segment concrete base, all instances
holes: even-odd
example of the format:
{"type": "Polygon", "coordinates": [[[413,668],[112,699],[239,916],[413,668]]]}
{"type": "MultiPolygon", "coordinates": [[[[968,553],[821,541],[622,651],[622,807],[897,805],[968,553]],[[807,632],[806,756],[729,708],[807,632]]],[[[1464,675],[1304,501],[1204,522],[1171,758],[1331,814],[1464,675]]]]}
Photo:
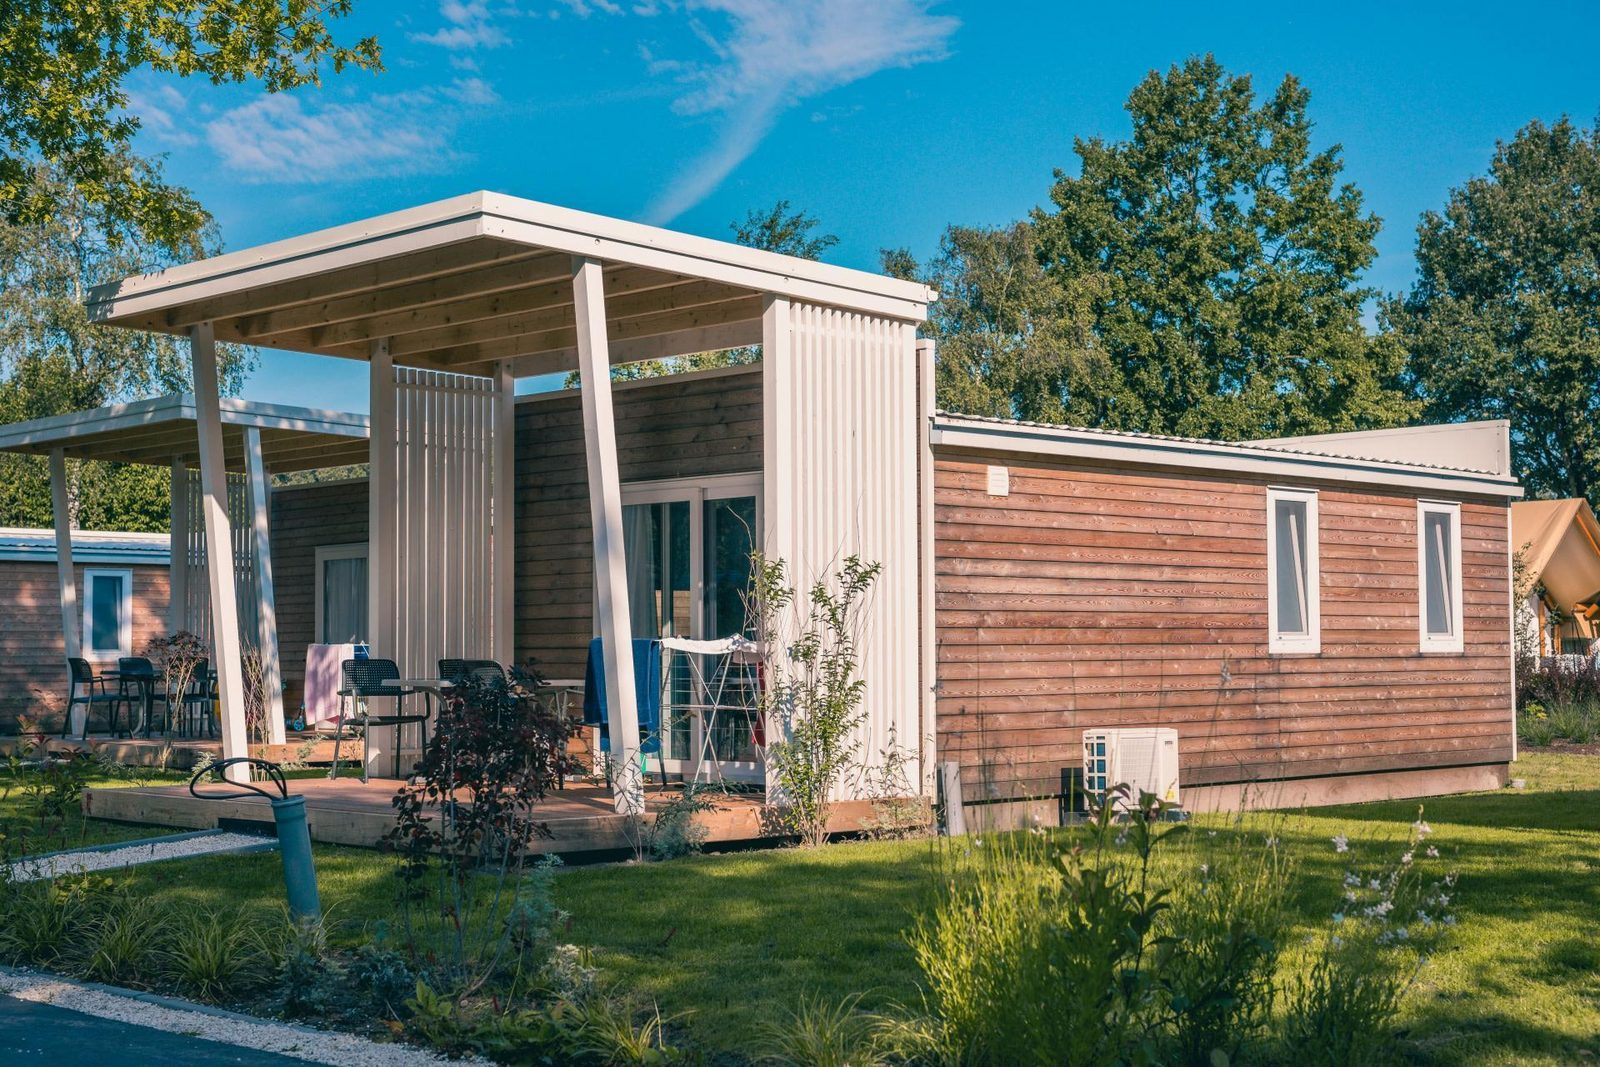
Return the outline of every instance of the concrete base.
{"type": "MultiPolygon", "coordinates": [[[[1183,787],[1181,791],[1182,807],[1191,813],[1232,812],[1243,810],[1295,809],[1497,790],[1505,787],[1510,772],[1507,763],[1459,767],[1419,769],[1290,780],[1183,787]]],[[[976,803],[967,802],[964,809],[969,832],[1011,830],[1060,824],[1060,803],[1055,797],[976,803]]]]}

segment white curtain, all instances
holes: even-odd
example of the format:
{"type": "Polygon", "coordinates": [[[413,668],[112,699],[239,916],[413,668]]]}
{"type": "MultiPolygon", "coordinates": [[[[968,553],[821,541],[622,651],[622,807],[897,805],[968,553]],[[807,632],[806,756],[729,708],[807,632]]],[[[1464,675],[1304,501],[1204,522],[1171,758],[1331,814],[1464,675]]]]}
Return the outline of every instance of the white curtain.
{"type": "Polygon", "coordinates": [[[656,504],[624,506],[624,536],[629,604],[632,632],[636,638],[652,638],[660,636],[654,561],[657,541],[655,515],[656,504]]]}

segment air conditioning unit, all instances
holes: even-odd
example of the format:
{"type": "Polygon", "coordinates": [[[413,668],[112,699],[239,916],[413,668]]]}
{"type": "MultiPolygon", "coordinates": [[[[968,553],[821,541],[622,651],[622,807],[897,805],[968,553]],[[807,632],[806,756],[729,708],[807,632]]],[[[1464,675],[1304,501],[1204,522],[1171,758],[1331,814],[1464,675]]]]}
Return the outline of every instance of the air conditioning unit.
{"type": "Polygon", "coordinates": [[[1083,784],[1085,792],[1098,803],[1116,786],[1127,785],[1130,795],[1117,801],[1118,808],[1136,808],[1140,793],[1151,793],[1172,806],[1179,803],[1179,745],[1177,729],[1160,727],[1090,729],[1083,731],[1083,784]]]}

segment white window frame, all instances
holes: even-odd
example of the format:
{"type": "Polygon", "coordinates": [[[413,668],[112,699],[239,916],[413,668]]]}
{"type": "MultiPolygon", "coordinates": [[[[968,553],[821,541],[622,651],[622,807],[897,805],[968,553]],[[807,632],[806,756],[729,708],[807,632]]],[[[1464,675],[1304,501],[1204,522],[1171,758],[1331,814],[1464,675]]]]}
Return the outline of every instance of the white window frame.
{"type": "Polygon", "coordinates": [[[1418,617],[1419,649],[1421,653],[1458,654],[1464,652],[1462,545],[1460,502],[1417,500],[1418,617]],[[1427,614],[1427,573],[1426,518],[1432,514],[1449,515],[1451,535],[1449,559],[1450,572],[1454,579],[1448,601],[1453,632],[1442,635],[1429,632],[1427,614]]]}
{"type": "Polygon", "coordinates": [[[1321,651],[1319,522],[1318,491],[1297,488],[1269,487],[1267,491],[1267,519],[1266,534],[1267,568],[1268,654],[1313,654],[1321,651]],[[1306,607],[1308,627],[1305,634],[1284,634],[1280,632],[1278,614],[1277,503],[1281,500],[1305,502],[1306,508],[1305,553],[1306,557],[1307,587],[1302,593],[1302,601],[1306,607]]]}
{"type": "Polygon", "coordinates": [[[86,568],[83,573],[83,601],[81,646],[83,658],[98,661],[108,661],[132,655],[133,574],[132,569],[86,568]],[[121,609],[119,615],[118,647],[114,649],[95,649],[92,643],[93,584],[100,578],[118,578],[122,583],[121,609]]]}
{"type": "Polygon", "coordinates": [[[314,575],[314,634],[317,639],[316,643],[320,643],[323,632],[324,612],[325,562],[340,559],[369,558],[369,546],[367,542],[358,542],[316,546],[315,550],[314,575]]]}

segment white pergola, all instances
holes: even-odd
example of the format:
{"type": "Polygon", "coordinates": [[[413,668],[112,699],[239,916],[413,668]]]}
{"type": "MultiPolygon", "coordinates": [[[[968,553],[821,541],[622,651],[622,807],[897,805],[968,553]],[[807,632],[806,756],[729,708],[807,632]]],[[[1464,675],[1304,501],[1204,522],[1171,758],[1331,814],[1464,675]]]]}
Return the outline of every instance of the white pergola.
{"type": "MultiPolygon", "coordinates": [[[[370,362],[371,466],[369,553],[371,642],[409,670],[430,675],[433,656],[479,652],[505,662],[513,659],[513,398],[516,378],[573,370],[580,372],[601,636],[612,739],[626,767],[639,746],[624,560],[621,497],[609,370],[613,364],[744,345],[763,345],[766,431],[764,489],[769,542],[800,566],[837,552],[833,530],[866,521],[845,505],[828,528],[793,505],[798,487],[837,461],[838,448],[798,448],[809,411],[830,401],[806,367],[834,361],[838,386],[854,374],[853,403],[883,391],[889,411],[858,411],[885,431],[856,452],[872,471],[833,471],[841,499],[882,497],[915,516],[915,331],[933,294],[921,285],[482,191],[98,287],[87,302],[93,319],[107,325],[188,336],[191,343],[210,560],[225,559],[230,532],[220,476],[224,468],[214,349],[216,339],[370,362]],[[899,456],[902,444],[913,458],[911,475],[875,456],[899,456]]],[[[241,715],[237,635],[217,632],[224,718],[241,715]]],[[[903,518],[883,518],[884,553],[908,544],[903,518]]],[[[623,778],[618,810],[635,811],[643,801],[638,782],[623,778]]],[[[918,611],[914,581],[895,594],[913,619],[918,611]]]]}
{"type": "MultiPolygon", "coordinates": [[[[274,474],[368,461],[368,419],[362,415],[247,402],[216,396],[214,374],[210,396],[172,395],[0,426],[0,451],[49,457],[60,605],[67,657],[80,656],[79,620],[68,504],[67,458],[171,467],[169,630],[211,630],[219,671],[225,668],[224,635],[231,641],[232,660],[225,665],[239,685],[240,612],[236,599],[241,589],[257,601],[244,615],[252,621],[262,666],[269,741],[283,744],[284,723],[269,522],[269,477],[274,474]],[[211,507],[191,515],[190,470],[201,470],[203,499],[221,499],[226,534],[219,543],[210,539],[211,507]],[[206,559],[209,589],[190,589],[190,571],[200,559],[206,559]],[[229,493],[229,474],[239,483],[229,493]]],[[[225,755],[248,754],[241,690],[236,714],[223,717],[225,755]]]]}

